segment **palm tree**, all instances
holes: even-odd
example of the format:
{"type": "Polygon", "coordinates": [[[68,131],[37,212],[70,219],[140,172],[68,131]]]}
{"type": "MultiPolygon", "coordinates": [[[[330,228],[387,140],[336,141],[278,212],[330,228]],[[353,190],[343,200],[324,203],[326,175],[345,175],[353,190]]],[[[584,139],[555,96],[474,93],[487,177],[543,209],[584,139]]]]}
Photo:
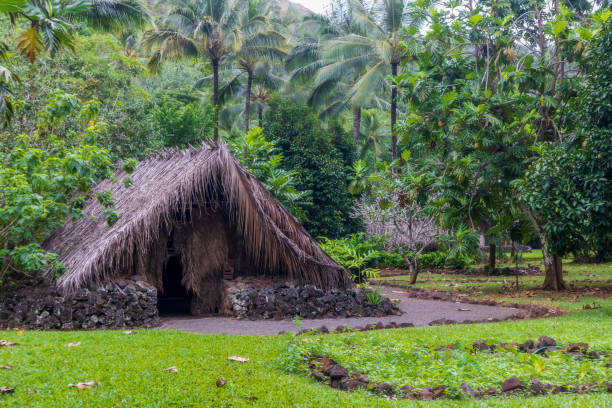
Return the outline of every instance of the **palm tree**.
{"type": "Polygon", "coordinates": [[[337,3],[338,12],[330,18],[313,16],[310,20],[319,24],[317,36],[307,39],[294,48],[288,61],[288,66],[293,68],[292,80],[309,80],[314,78],[312,91],[307,102],[318,109],[320,118],[336,116],[346,109],[352,109],[352,129],[355,153],[358,156],[362,113],[363,108],[371,106],[382,108],[388,108],[388,103],[380,97],[384,88],[378,89],[359,102],[353,98],[354,86],[360,78],[367,70],[369,55],[356,55],[350,58],[339,58],[335,50],[337,40],[352,34],[359,35],[367,35],[361,25],[353,21],[352,4],[345,8],[342,3],[337,3]]]}
{"type": "Polygon", "coordinates": [[[186,57],[196,57],[206,59],[211,65],[213,73],[213,104],[215,108],[215,123],[214,136],[215,140],[219,140],[219,68],[224,59],[230,58],[239,48],[242,40],[242,33],[240,26],[248,12],[248,2],[241,0],[179,0],[178,5],[171,10],[162,27],[158,29],[150,31],[145,34],[145,42],[148,46],[157,45],[157,49],[148,62],[149,68],[154,71],[158,70],[163,62],[169,58],[186,57]]]}
{"type": "Polygon", "coordinates": [[[387,114],[375,109],[371,109],[367,110],[363,110],[362,115],[360,134],[364,141],[362,147],[360,154],[363,158],[367,153],[371,153],[375,162],[380,158],[382,158],[388,150],[389,129],[384,125],[381,119],[381,115],[387,114]]]}
{"type": "MultiPolygon", "coordinates": [[[[330,17],[320,16],[311,16],[302,23],[311,31],[317,34],[305,38],[293,48],[286,62],[287,68],[291,70],[290,79],[292,83],[303,85],[312,81],[313,87],[308,99],[308,104],[318,109],[320,118],[335,117],[350,106],[350,98],[347,93],[350,88],[350,80],[359,74],[347,70],[334,70],[333,63],[326,58],[325,51],[325,44],[340,36],[345,35],[350,31],[351,25],[346,13],[330,17]],[[328,74],[333,71],[332,75],[328,74]]],[[[361,107],[354,105],[353,110],[353,136],[356,155],[358,150],[361,107]]]]}
{"type": "Polygon", "coordinates": [[[263,111],[265,106],[270,99],[272,95],[269,89],[264,86],[256,85],[253,93],[251,97],[252,101],[256,105],[258,114],[258,126],[263,128],[263,111]]]}
{"type": "MultiPolygon", "coordinates": [[[[236,121],[242,114],[243,130],[248,131],[247,125],[249,121],[246,113],[251,111],[251,102],[258,111],[258,124],[261,128],[263,120],[263,110],[267,102],[271,97],[273,91],[282,88],[285,84],[284,73],[277,63],[259,61],[252,66],[251,73],[252,79],[244,82],[245,71],[238,69],[228,69],[220,73],[220,105],[225,107],[220,112],[222,123],[229,125],[236,121]],[[243,100],[250,94],[248,104],[243,100]]],[[[210,81],[210,76],[200,80],[196,83],[196,87],[201,87],[210,81]]],[[[231,124],[230,129],[235,127],[231,124]]],[[[229,129],[226,125],[225,130],[229,129]]]]}
{"type": "Polygon", "coordinates": [[[17,48],[32,64],[45,49],[52,57],[61,47],[73,50],[73,37],[75,32],[74,21],[83,21],[97,29],[110,30],[121,29],[127,27],[140,27],[150,22],[150,17],[138,0],[77,0],[73,1],[51,0],[44,1],[32,0],[14,0],[5,5],[0,5],[0,12],[10,13],[12,24],[18,18],[28,19],[31,26],[17,37],[17,48]]]}
{"type": "MultiPolygon", "coordinates": [[[[358,30],[332,40],[327,51],[328,58],[335,60],[335,67],[327,74],[330,78],[338,73],[333,71],[352,72],[363,72],[351,87],[350,91],[352,106],[366,106],[374,94],[386,85],[385,77],[389,74],[396,77],[401,60],[402,52],[400,48],[400,33],[402,26],[406,21],[408,0],[381,0],[375,1],[369,10],[360,0],[348,0],[350,8],[351,20],[358,30]]],[[[397,159],[397,137],[393,132],[397,115],[397,87],[391,83],[390,123],[390,129],[392,133],[392,158],[397,159]]]]}
{"type": "Polygon", "coordinates": [[[270,3],[258,0],[249,0],[249,10],[247,19],[241,29],[243,38],[236,55],[238,69],[246,75],[246,81],[244,115],[244,133],[248,132],[250,123],[250,104],[252,97],[252,91],[253,81],[257,70],[257,77],[261,83],[274,81],[272,74],[272,64],[282,60],[287,56],[283,48],[286,42],[286,38],[277,28],[275,22],[268,17],[271,12],[270,3]]]}
{"type": "MultiPolygon", "coordinates": [[[[219,73],[219,106],[225,105],[228,100],[235,99],[239,96],[244,100],[242,110],[234,105],[222,109],[221,116],[235,118],[238,113],[242,113],[245,133],[249,131],[250,123],[251,103],[254,99],[252,90],[254,85],[268,90],[278,88],[283,81],[282,75],[279,71],[279,64],[286,56],[284,49],[286,38],[282,31],[282,25],[271,18],[272,12],[270,3],[259,0],[248,0],[249,6],[248,11],[240,25],[240,40],[236,50],[226,62],[232,63],[228,68],[219,73]]],[[[200,88],[210,83],[211,75],[197,81],[195,87],[200,88]]]]}

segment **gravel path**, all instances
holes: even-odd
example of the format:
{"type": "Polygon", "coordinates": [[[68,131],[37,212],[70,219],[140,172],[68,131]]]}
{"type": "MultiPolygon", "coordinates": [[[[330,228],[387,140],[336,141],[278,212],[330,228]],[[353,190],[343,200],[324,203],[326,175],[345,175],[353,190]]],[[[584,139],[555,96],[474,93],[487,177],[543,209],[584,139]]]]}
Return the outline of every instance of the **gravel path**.
{"type": "MultiPolygon", "coordinates": [[[[339,318],[319,319],[304,319],[301,326],[305,329],[317,328],[326,325],[331,331],[338,326],[346,325],[350,327],[365,326],[381,322],[385,324],[392,322],[399,323],[411,323],[416,326],[424,326],[436,320],[444,319],[462,322],[466,320],[477,321],[492,319],[503,319],[518,314],[520,309],[495,306],[476,305],[463,303],[433,300],[427,300],[412,298],[402,293],[400,289],[381,288],[381,293],[393,299],[400,299],[399,309],[404,313],[400,316],[339,318]]],[[[279,321],[267,320],[251,321],[225,317],[215,317],[195,318],[182,317],[178,318],[162,318],[162,329],[174,329],[197,333],[218,334],[263,335],[276,334],[280,331],[297,331],[295,324],[291,321],[283,320],[279,321]]]]}

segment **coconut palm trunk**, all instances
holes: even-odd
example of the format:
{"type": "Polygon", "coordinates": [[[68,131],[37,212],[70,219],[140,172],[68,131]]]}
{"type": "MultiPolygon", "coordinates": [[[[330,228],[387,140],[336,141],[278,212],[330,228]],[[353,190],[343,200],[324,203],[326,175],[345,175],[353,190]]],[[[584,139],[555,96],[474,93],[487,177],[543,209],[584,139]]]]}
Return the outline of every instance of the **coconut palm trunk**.
{"type": "Polygon", "coordinates": [[[211,62],[212,62],[213,74],[213,93],[214,115],[214,140],[218,142],[220,141],[219,136],[219,59],[213,58],[211,62]]]}
{"type": "Polygon", "coordinates": [[[357,158],[359,151],[359,136],[361,124],[361,107],[354,105],[353,108],[353,137],[355,149],[355,155],[357,158]]]}
{"type": "MultiPolygon", "coordinates": [[[[391,124],[392,148],[392,159],[394,160],[398,158],[397,149],[397,136],[394,129],[396,123],[397,113],[397,88],[396,83],[392,84],[391,99],[391,124]]],[[[397,76],[399,63],[394,61],[395,62],[391,62],[391,68],[393,77],[397,76]]]]}
{"type": "Polygon", "coordinates": [[[244,127],[245,135],[249,131],[250,118],[250,108],[251,94],[253,78],[253,73],[251,70],[247,70],[247,77],[246,94],[245,98],[244,121],[244,127]]]}

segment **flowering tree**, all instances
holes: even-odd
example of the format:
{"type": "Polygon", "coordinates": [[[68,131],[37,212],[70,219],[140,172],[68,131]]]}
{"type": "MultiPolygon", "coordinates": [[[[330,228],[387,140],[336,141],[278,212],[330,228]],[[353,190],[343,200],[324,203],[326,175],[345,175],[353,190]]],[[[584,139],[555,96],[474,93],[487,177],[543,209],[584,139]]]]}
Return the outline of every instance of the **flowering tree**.
{"type": "MultiPolygon", "coordinates": [[[[368,190],[355,205],[353,215],[362,218],[369,235],[386,236],[385,245],[387,250],[398,252],[409,266],[411,276],[410,283],[415,284],[418,274],[418,258],[423,251],[437,241],[438,233],[435,221],[435,194],[431,188],[432,184],[426,174],[414,172],[409,162],[396,161],[393,166],[387,166],[380,172],[365,176],[365,167],[359,162],[355,167],[357,176],[351,186],[354,192],[361,190],[368,190]]],[[[403,152],[403,158],[407,160],[409,156],[408,152],[403,152]]]]}

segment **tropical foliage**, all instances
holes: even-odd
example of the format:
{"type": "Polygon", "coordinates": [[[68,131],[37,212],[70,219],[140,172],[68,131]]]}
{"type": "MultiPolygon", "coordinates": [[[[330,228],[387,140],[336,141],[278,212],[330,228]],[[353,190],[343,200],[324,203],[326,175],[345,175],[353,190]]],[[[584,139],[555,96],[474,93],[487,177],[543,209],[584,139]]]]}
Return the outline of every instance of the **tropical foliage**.
{"type": "MultiPolygon", "coordinates": [[[[0,256],[0,288],[16,280],[47,269],[53,269],[60,274],[62,266],[54,262],[56,255],[44,251],[40,245],[49,232],[61,225],[69,217],[80,217],[85,215],[81,211],[89,195],[91,187],[98,181],[112,175],[114,166],[107,149],[99,147],[100,136],[107,124],[91,120],[79,134],[70,135],[77,147],[69,146],[64,135],[49,134],[45,150],[32,144],[32,136],[22,134],[10,150],[5,150],[6,146],[0,144],[0,256]]],[[[84,110],[78,112],[70,101],[75,102],[75,96],[58,91],[57,98],[50,100],[41,113],[40,120],[41,127],[50,129],[71,114],[83,115],[84,110]]],[[[113,208],[113,197],[107,192],[99,192],[96,197],[105,209],[103,217],[108,223],[115,223],[119,216],[113,208]]],[[[127,171],[131,169],[134,162],[128,161],[124,166],[127,171]]]]}
{"type": "Polygon", "coordinates": [[[233,153],[264,186],[271,193],[293,214],[301,220],[305,220],[304,207],[310,204],[310,191],[298,191],[295,185],[296,172],[284,170],[281,166],[283,159],[283,155],[275,145],[275,141],[267,141],[260,127],[254,127],[248,131],[244,137],[234,140],[231,146],[233,153]]]}
{"type": "Polygon", "coordinates": [[[561,257],[570,254],[586,259],[605,260],[611,258],[610,159],[610,12],[606,5],[585,2],[465,1],[344,0],[330,3],[326,15],[317,15],[286,3],[257,0],[183,0],[142,3],[138,0],[52,1],[8,0],[0,3],[0,118],[2,154],[24,147],[19,135],[29,134],[28,148],[51,152],[58,141],[76,151],[84,146],[82,135],[92,119],[98,146],[107,150],[110,161],[144,157],[162,148],[196,146],[206,140],[230,143],[240,161],[316,236],[339,238],[364,230],[369,238],[384,237],[385,262],[411,268],[415,279],[420,265],[464,267],[488,248],[491,273],[504,248],[521,242],[542,247],[547,273],[545,287],[564,289],[561,257]],[[443,256],[430,251],[438,245],[443,256]]]}

